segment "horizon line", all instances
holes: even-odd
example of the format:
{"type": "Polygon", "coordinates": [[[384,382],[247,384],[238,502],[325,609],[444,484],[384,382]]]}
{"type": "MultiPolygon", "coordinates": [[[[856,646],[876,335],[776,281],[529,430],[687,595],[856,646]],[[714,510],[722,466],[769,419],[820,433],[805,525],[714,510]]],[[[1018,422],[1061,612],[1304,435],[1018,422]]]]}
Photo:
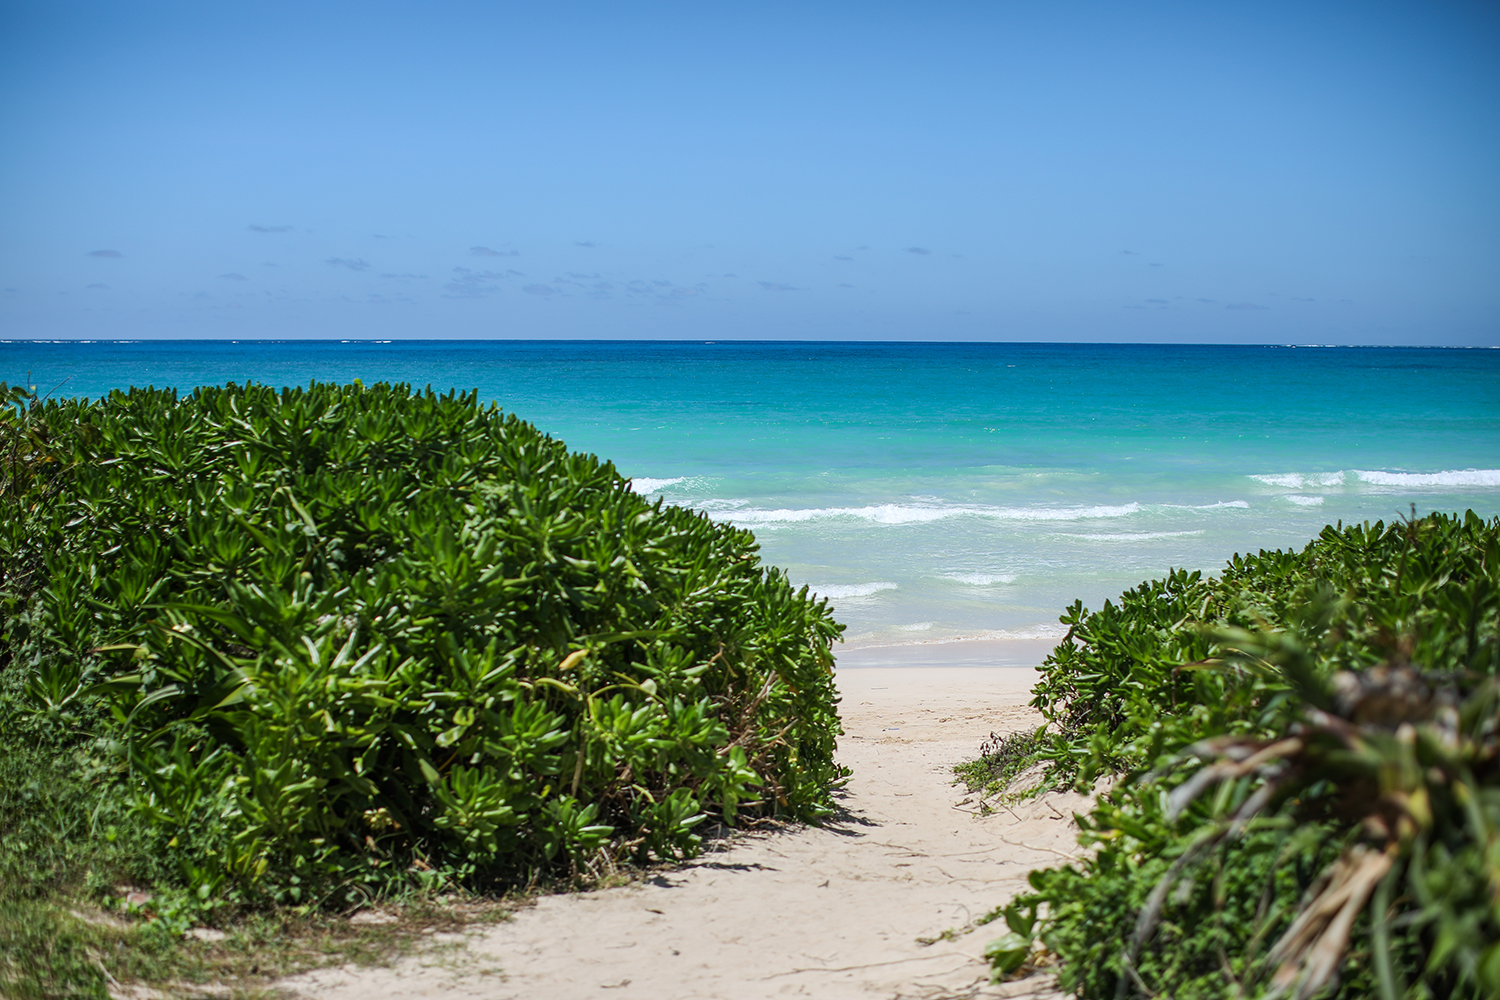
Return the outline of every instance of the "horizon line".
{"type": "Polygon", "coordinates": [[[710,339],[676,337],[666,338],[343,338],[302,337],[288,338],[158,337],[138,338],[14,338],[0,338],[0,344],[73,345],[109,344],[120,345],[189,343],[202,344],[339,344],[358,345],[425,344],[675,344],[707,346],[734,344],[770,345],[774,344],[982,346],[1141,347],[1307,349],[1500,350],[1500,344],[1358,344],[1243,342],[1220,343],[1164,341],[1081,341],[848,339],[785,338],[765,339],[734,337],[710,339]]]}

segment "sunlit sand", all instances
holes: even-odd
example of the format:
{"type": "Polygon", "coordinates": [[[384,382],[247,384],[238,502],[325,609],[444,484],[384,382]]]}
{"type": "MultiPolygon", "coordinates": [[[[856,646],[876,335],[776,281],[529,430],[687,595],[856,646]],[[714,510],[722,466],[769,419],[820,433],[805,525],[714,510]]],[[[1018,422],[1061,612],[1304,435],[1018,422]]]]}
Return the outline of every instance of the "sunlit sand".
{"type": "Polygon", "coordinates": [[[846,734],[840,741],[840,759],[855,771],[840,799],[842,813],[822,828],[790,828],[738,837],[719,850],[630,886],[582,894],[545,897],[507,923],[470,936],[459,955],[434,952],[387,969],[325,970],[283,984],[303,995],[331,1000],[375,997],[636,998],[643,1000],[735,1000],[787,996],[830,998],[1057,996],[1047,976],[990,987],[981,951],[1004,927],[998,923],[955,935],[1024,887],[1027,872],[1071,857],[1077,849],[1071,816],[1079,800],[1055,796],[979,816],[970,796],[952,782],[952,765],[971,759],[986,736],[1034,725],[1038,716],[1026,705],[1034,675],[1028,667],[978,664],[1042,659],[1035,644],[949,643],[845,651],[837,675],[846,734]]]}

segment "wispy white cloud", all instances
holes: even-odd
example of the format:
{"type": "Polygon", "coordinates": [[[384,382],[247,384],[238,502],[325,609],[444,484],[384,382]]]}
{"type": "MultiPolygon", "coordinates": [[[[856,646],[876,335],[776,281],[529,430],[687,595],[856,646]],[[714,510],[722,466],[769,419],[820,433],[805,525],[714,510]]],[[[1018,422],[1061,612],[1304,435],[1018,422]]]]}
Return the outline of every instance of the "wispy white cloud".
{"type": "MultiPolygon", "coordinates": [[[[461,267],[454,267],[454,278],[443,288],[449,297],[460,297],[471,298],[485,296],[501,290],[502,286],[500,282],[507,277],[506,273],[486,270],[478,271],[461,267]]],[[[406,278],[406,275],[390,275],[394,278],[406,278]]]]}

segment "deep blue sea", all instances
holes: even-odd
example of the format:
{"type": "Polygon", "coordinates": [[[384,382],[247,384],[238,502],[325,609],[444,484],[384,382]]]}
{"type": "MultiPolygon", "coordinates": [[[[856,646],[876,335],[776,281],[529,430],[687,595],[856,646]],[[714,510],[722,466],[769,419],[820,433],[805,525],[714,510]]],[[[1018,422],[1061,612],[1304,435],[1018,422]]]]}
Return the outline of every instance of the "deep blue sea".
{"type": "Polygon", "coordinates": [[[883,644],[960,637],[1041,637],[1056,634],[1056,615],[1076,597],[1091,606],[1171,567],[1216,570],[1232,553],[1305,544],[1326,522],[1397,519],[1411,508],[1500,514],[1500,350],[1207,346],[793,342],[9,342],[0,342],[0,380],[89,398],[136,384],[180,388],[252,380],[277,386],[358,379],[477,391],[570,444],[613,460],[637,489],[755,530],[765,557],[831,600],[855,644],[883,644]]]}

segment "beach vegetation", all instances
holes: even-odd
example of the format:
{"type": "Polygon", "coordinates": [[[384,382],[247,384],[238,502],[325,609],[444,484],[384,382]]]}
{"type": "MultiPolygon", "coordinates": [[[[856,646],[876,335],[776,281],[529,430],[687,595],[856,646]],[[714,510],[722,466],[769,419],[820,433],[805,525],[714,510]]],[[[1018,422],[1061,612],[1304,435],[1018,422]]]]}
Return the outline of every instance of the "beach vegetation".
{"type": "Polygon", "coordinates": [[[839,728],[830,649],[841,630],[824,603],[761,562],[751,533],[637,495],[609,462],[578,452],[472,394],[319,383],[282,390],[256,385],[114,392],[99,400],[46,400],[8,388],[0,415],[0,913],[10,922],[0,954],[0,993],[101,995],[110,978],[130,979],[145,931],[172,942],[194,927],[235,927],[268,911],[309,920],[390,900],[612,878],[621,867],[682,858],[700,851],[706,831],[773,817],[815,821],[832,811],[831,793],[846,773],[832,759],[839,728]],[[109,919],[79,923],[80,905],[109,919]]]}
{"type": "Polygon", "coordinates": [[[1047,719],[1023,759],[970,764],[970,774],[1019,773],[1034,764],[1041,788],[1104,789],[1079,822],[1086,859],[1030,875],[1031,892],[1014,900],[1004,913],[1011,933],[990,952],[997,974],[1054,963],[1063,987],[1083,997],[1479,998],[1500,996],[1500,522],[1469,513],[1327,528],[1304,549],[1234,557],[1218,577],[1178,571],[1140,586],[1094,613],[1076,604],[1062,616],[1070,631],[1043,666],[1033,703],[1047,719]]]}

